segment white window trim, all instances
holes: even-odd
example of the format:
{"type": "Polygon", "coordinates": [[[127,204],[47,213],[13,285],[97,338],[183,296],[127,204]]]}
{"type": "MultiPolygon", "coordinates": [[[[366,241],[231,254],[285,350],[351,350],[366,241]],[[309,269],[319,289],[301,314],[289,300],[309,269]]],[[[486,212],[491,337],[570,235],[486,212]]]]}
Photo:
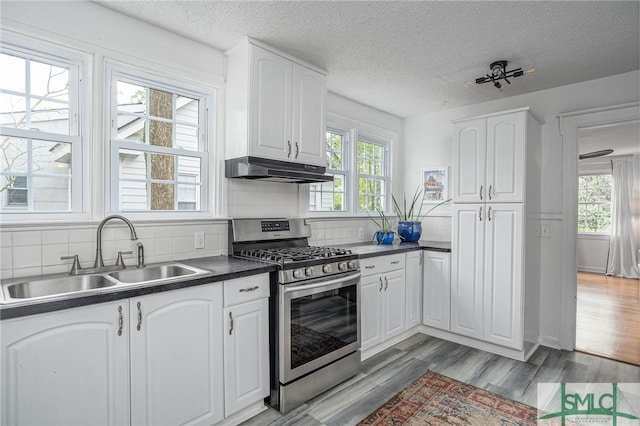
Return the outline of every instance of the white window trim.
{"type": "MultiPolygon", "coordinates": [[[[109,165],[105,169],[105,184],[106,188],[104,202],[108,214],[123,214],[133,220],[182,220],[211,218],[220,212],[220,206],[215,203],[214,190],[220,187],[218,180],[219,174],[215,157],[220,155],[217,142],[219,130],[215,124],[215,109],[217,105],[218,88],[195,84],[183,76],[174,76],[171,69],[165,69],[162,77],[137,66],[109,60],[105,60],[105,142],[105,158],[109,158],[109,165]],[[200,136],[201,151],[185,151],[185,155],[201,158],[201,211],[186,210],[182,211],[119,211],[118,188],[118,159],[116,153],[121,143],[112,138],[115,124],[111,122],[111,117],[115,117],[117,112],[117,101],[111,86],[117,78],[147,86],[151,83],[157,88],[180,93],[203,101],[200,111],[200,120],[203,132],[200,136]]],[[[140,144],[134,149],[147,150],[145,145],[140,144]]],[[[160,146],[150,149],[155,152],[161,151],[160,146]]]]}
{"type": "Polygon", "coordinates": [[[358,211],[358,188],[356,166],[357,141],[360,134],[369,139],[386,142],[386,165],[387,175],[385,191],[387,195],[384,208],[385,214],[392,215],[391,206],[391,197],[395,173],[395,151],[399,137],[395,132],[332,112],[328,110],[326,129],[334,128],[338,130],[343,129],[348,130],[350,139],[348,156],[349,178],[347,185],[349,185],[348,210],[343,212],[311,211],[309,207],[309,190],[308,185],[304,185],[304,189],[299,192],[299,212],[305,212],[306,216],[314,219],[347,217],[368,218],[367,211],[358,211]]]}
{"type": "MultiPolygon", "coordinates": [[[[74,129],[69,136],[55,134],[57,140],[67,139],[72,142],[71,147],[72,164],[71,173],[71,207],[69,212],[17,212],[3,211],[1,215],[3,224],[15,222],[30,223],[49,221],[70,221],[87,220],[89,216],[90,197],[87,190],[90,186],[89,167],[90,150],[87,142],[93,125],[92,114],[93,99],[92,94],[93,56],[77,49],[69,48],[33,37],[20,34],[3,29],[0,33],[3,49],[55,64],[73,65],[77,67],[77,84],[69,87],[69,106],[76,114],[75,118],[70,117],[70,129],[74,129]]],[[[20,137],[28,134],[32,137],[31,133],[22,129],[2,128],[4,134],[20,137]]],[[[39,133],[40,138],[46,138],[46,133],[39,133]]]]}

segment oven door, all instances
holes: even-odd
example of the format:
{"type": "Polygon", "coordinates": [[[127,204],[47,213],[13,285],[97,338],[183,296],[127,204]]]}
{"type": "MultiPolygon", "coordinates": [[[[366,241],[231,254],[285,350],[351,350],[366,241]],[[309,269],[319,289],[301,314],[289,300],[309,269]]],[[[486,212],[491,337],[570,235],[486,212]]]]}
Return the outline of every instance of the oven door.
{"type": "Polygon", "coordinates": [[[279,339],[280,349],[280,382],[285,384],[360,349],[360,272],[342,275],[329,281],[325,278],[306,282],[299,285],[281,286],[279,299],[280,321],[279,339]]]}

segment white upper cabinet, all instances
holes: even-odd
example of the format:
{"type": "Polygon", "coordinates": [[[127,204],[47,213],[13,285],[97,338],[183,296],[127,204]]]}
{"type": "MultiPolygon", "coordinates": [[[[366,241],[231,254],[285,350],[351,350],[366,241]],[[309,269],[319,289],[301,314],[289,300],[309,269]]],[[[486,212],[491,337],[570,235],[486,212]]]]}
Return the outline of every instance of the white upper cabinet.
{"type": "Polygon", "coordinates": [[[226,159],[247,155],[300,163],[325,166],[324,141],[326,116],[326,97],[327,91],[326,74],[285,54],[252,41],[247,41],[227,52],[226,117],[226,159]]]}
{"type": "Polygon", "coordinates": [[[482,202],[523,202],[525,195],[525,176],[526,168],[525,155],[526,149],[525,145],[527,130],[527,110],[455,122],[454,126],[453,165],[453,200],[458,203],[467,202],[475,203],[482,202]]]}

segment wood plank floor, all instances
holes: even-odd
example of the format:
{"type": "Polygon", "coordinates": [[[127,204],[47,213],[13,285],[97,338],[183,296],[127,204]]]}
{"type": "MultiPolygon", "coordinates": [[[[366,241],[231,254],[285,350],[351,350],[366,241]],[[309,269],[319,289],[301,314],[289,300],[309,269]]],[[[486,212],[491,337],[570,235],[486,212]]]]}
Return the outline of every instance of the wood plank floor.
{"type": "Polygon", "coordinates": [[[586,273],[578,273],[576,333],[576,350],[634,364],[640,366],[640,282],[635,279],[620,278],[603,275],[586,273]]]}
{"type": "Polygon", "coordinates": [[[243,426],[328,425],[343,426],[355,424],[428,370],[433,371],[530,405],[536,406],[537,383],[567,382],[571,383],[582,382],[640,382],[640,367],[581,353],[556,350],[541,346],[528,362],[524,363],[418,333],[411,337],[365,361],[359,374],[283,416],[272,408],[245,422],[243,426]]]}

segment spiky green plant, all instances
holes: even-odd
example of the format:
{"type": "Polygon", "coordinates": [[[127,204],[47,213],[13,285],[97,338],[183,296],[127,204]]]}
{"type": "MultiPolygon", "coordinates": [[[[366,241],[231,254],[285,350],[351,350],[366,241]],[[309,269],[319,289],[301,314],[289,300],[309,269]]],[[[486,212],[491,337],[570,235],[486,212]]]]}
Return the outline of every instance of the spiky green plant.
{"type": "Polygon", "coordinates": [[[410,204],[407,205],[407,200],[403,193],[402,207],[393,195],[392,196],[393,205],[395,213],[398,217],[398,221],[416,222],[420,221],[422,217],[426,216],[430,212],[437,207],[452,200],[451,198],[443,201],[433,206],[423,215],[422,210],[423,205],[422,201],[423,197],[423,192],[419,186],[415,192],[410,204]],[[419,207],[415,204],[418,203],[419,207]]]}

